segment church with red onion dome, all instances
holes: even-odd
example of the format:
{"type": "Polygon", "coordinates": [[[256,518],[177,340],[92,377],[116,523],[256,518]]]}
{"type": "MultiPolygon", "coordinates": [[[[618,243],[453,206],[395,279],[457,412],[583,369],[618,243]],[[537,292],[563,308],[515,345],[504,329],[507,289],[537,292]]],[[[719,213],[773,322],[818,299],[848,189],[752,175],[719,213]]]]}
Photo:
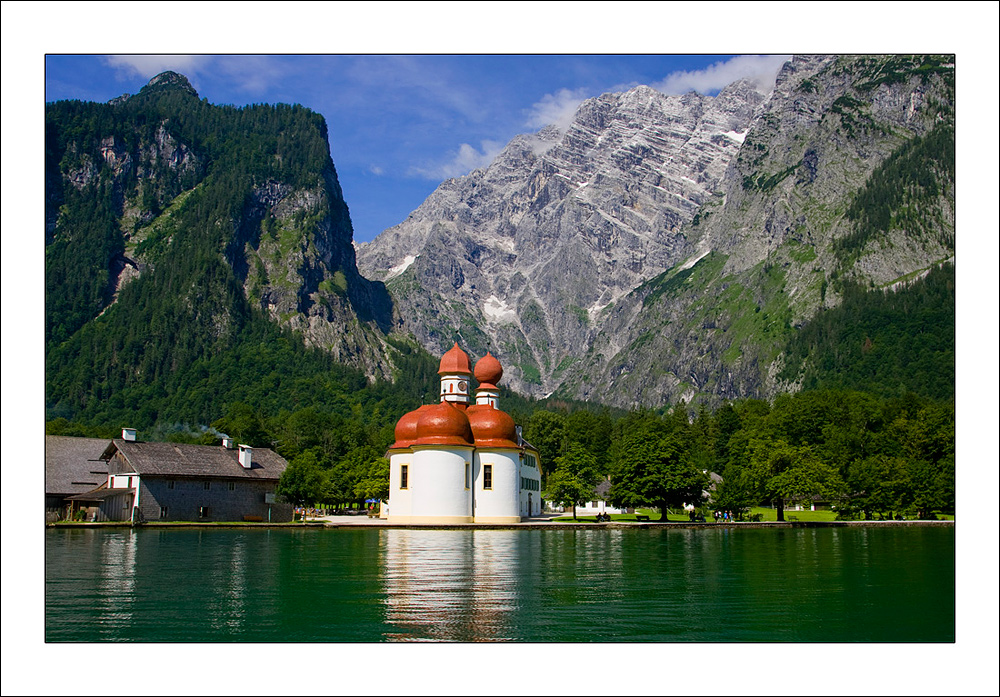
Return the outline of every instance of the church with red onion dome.
{"type": "Polygon", "coordinates": [[[521,437],[512,417],[499,409],[499,392],[497,385],[504,372],[499,360],[488,352],[472,369],[469,357],[456,343],[440,360],[440,401],[433,405],[425,405],[405,415],[396,423],[394,443],[389,447],[390,471],[390,499],[382,508],[382,516],[392,522],[411,524],[516,523],[527,517],[539,514],[541,509],[540,473],[537,450],[521,437]],[[473,376],[478,383],[474,404],[470,404],[470,383],[473,376]]]}

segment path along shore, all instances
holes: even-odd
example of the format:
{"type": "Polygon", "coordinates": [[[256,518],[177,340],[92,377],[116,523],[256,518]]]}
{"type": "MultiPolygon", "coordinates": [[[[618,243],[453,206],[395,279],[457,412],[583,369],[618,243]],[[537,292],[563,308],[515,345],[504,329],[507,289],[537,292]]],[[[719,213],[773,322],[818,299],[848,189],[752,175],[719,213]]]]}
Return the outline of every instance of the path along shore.
{"type": "MultiPolygon", "coordinates": [[[[730,528],[735,529],[758,528],[817,528],[871,526],[883,527],[888,526],[904,527],[915,526],[954,526],[954,520],[938,521],[922,520],[854,521],[714,522],[660,522],[616,521],[598,523],[594,522],[554,521],[555,516],[534,517],[517,524],[487,524],[477,523],[440,525],[404,524],[392,523],[376,517],[340,515],[310,518],[305,522],[281,523],[232,522],[228,523],[175,522],[147,523],[136,527],[155,528],[307,528],[343,528],[372,527],[388,529],[475,529],[485,530],[564,529],[660,529],[664,528],[707,529],[730,528]]],[[[46,527],[67,528],[87,528],[132,527],[128,522],[62,522],[46,524],[46,527]]]]}

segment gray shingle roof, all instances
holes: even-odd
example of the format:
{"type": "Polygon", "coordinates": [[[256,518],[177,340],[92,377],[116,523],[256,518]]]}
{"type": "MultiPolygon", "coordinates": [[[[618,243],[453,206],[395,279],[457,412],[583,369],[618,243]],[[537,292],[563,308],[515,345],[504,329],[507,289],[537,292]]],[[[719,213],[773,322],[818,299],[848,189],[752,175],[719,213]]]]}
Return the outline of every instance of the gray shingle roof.
{"type": "Polygon", "coordinates": [[[107,459],[114,455],[115,450],[120,451],[132,467],[141,475],[212,477],[250,479],[277,480],[287,466],[287,461],[269,449],[257,448],[252,449],[252,468],[248,470],[239,465],[237,449],[227,449],[221,446],[212,446],[151,442],[127,441],[115,439],[109,443],[105,441],[106,447],[101,457],[107,459]]]}
{"type": "Polygon", "coordinates": [[[70,500],[87,502],[96,501],[100,501],[118,496],[126,495],[133,496],[135,492],[135,488],[119,488],[109,489],[105,488],[68,497],[70,500]]]}
{"type": "Polygon", "coordinates": [[[599,500],[606,500],[611,488],[611,482],[609,478],[606,478],[596,486],[594,494],[599,500]]]}
{"type": "Polygon", "coordinates": [[[98,458],[109,443],[109,439],[101,439],[63,436],[45,435],[45,489],[47,494],[66,495],[88,492],[106,481],[108,468],[106,463],[98,458]]]}

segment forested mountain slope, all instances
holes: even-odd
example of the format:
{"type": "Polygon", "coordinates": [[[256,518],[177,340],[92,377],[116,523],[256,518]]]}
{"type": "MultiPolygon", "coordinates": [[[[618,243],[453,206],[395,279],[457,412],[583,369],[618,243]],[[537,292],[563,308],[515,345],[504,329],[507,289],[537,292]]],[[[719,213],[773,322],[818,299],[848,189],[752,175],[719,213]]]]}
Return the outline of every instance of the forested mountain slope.
{"type": "Polygon", "coordinates": [[[164,72],[138,93],[102,104],[65,101],[46,105],[46,404],[50,416],[95,419],[132,413],[138,426],[165,419],[206,424],[217,418],[235,393],[259,393],[259,381],[317,381],[317,375],[391,378],[395,351],[385,340],[394,323],[391,301],[383,286],[360,277],[355,266],[351,223],[330,156],[325,123],[320,115],[298,106],[215,107],[200,99],[183,75],[164,72]]]}
{"type": "Polygon", "coordinates": [[[890,397],[913,391],[940,400],[953,394],[955,205],[953,58],[948,56],[808,56],[786,63],[770,96],[741,81],[714,96],[667,97],[646,86],[586,101],[567,130],[550,129],[514,139],[490,167],[445,183],[406,221],[356,251],[367,281],[357,269],[349,214],[336,177],[322,117],[299,106],[216,107],[199,98],[183,75],[158,75],[140,93],[101,104],[61,101],[46,106],[46,415],[95,424],[210,424],[237,402],[271,414],[312,406],[351,415],[374,409],[379,424],[402,404],[369,381],[395,379],[408,409],[434,391],[431,355],[456,338],[475,356],[491,348],[509,366],[510,386],[527,394],[629,407],[765,398],[803,387],[869,389],[890,397]]]}

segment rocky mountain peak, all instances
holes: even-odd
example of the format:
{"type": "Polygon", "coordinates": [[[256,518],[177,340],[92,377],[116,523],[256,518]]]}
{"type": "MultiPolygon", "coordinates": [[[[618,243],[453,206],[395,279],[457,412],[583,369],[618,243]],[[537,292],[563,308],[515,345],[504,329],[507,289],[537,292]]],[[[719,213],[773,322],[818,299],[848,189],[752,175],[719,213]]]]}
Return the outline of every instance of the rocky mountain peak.
{"type": "Polygon", "coordinates": [[[173,71],[164,71],[155,76],[140,90],[140,94],[163,90],[176,89],[184,91],[197,98],[198,94],[191,84],[187,77],[173,71]]]}
{"type": "MultiPolygon", "coordinates": [[[[628,406],[662,404],[699,395],[725,399],[774,394],[783,342],[821,308],[837,303],[837,274],[883,285],[949,257],[954,217],[946,154],[928,153],[928,146],[903,147],[947,119],[953,99],[953,61],[933,56],[798,56],[784,64],[770,94],[752,79],[737,80],[711,97],[694,92],[673,96],[643,85],[583,101],[570,125],[515,137],[489,167],[443,183],[408,219],[357,249],[361,273],[388,284],[407,329],[433,353],[442,353],[456,338],[475,353],[504,353],[512,388],[532,395],[559,394],[628,406]],[[938,222],[919,235],[910,229],[877,233],[852,269],[841,240],[858,234],[847,210],[871,176],[898,151],[910,167],[917,156],[933,160],[944,177],[927,205],[938,222]]],[[[878,189],[866,194],[878,201],[889,195],[878,189]]],[[[884,176],[875,187],[892,186],[884,176]]]]}
{"type": "Polygon", "coordinates": [[[643,282],[675,264],[685,241],[679,230],[712,195],[764,96],[748,83],[736,85],[717,98],[693,93],[672,97],[645,85],[621,93],[609,93],[584,101],[566,130],[550,127],[514,138],[489,167],[443,183],[407,220],[358,249],[358,268],[371,279],[388,281],[411,331],[432,351],[442,352],[457,337],[480,354],[494,346],[513,358],[509,373],[514,388],[541,395],[558,384],[560,370],[585,349],[602,310],[643,282]]]}

